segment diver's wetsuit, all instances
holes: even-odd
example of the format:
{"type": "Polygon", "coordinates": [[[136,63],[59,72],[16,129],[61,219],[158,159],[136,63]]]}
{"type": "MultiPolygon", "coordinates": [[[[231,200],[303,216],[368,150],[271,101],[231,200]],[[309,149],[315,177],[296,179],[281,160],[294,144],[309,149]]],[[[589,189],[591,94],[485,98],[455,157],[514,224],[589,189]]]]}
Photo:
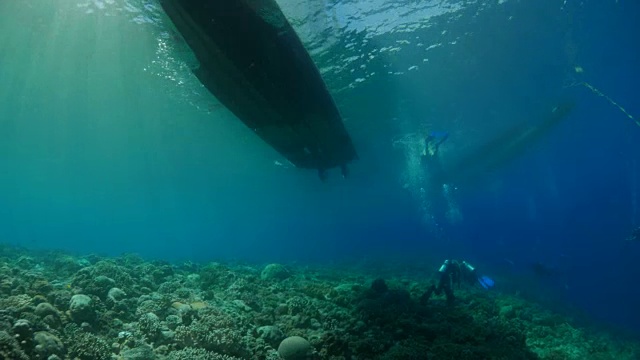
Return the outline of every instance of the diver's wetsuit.
{"type": "Polygon", "coordinates": [[[475,283],[478,279],[475,268],[465,261],[459,262],[455,260],[445,260],[438,272],[440,277],[437,285],[433,284],[421,297],[420,301],[425,305],[433,294],[439,295],[443,292],[445,293],[448,304],[452,304],[455,299],[453,291],[453,286],[456,285],[460,287],[461,283],[464,282],[471,284],[475,283]]]}
{"type": "Polygon", "coordinates": [[[433,132],[427,136],[426,141],[426,154],[437,155],[439,148],[439,146],[447,140],[450,135],[446,132],[439,133],[433,132]]]}

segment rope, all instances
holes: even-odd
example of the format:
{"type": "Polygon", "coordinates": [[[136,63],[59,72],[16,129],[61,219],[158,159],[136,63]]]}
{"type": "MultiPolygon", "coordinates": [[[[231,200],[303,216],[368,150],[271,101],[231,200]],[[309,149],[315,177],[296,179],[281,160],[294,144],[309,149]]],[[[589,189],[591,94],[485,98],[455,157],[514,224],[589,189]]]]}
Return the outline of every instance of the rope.
{"type": "Polygon", "coordinates": [[[640,120],[636,118],[635,118],[620,105],[608,96],[592,85],[587,82],[581,82],[576,84],[576,85],[580,85],[584,86],[598,96],[602,97],[606,100],[611,104],[616,107],[624,114],[630,119],[635,122],[639,127],[640,125],[640,120]]]}

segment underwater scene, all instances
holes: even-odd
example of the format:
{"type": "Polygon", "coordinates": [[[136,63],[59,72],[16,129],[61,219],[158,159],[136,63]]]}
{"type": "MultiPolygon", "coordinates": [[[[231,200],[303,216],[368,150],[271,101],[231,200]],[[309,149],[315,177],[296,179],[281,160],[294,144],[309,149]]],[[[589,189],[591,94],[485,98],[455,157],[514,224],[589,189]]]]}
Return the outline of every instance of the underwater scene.
{"type": "Polygon", "coordinates": [[[640,24],[640,1],[621,0],[0,0],[0,360],[292,360],[509,359],[574,360],[640,359],[640,24]]]}

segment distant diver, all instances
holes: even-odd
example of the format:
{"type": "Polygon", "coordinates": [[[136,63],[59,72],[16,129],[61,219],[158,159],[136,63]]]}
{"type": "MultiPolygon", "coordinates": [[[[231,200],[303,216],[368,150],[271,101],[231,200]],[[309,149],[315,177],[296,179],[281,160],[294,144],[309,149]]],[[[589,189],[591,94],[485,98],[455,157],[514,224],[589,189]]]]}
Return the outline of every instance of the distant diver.
{"type": "Polygon", "coordinates": [[[556,276],[560,273],[557,268],[551,266],[539,261],[537,261],[531,264],[531,269],[535,275],[539,278],[546,279],[551,278],[556,276]]]}
{"type": "Polygon", "coordinates": [[[460,287],[463,282],[471,285],[478,283],[485,289],[491,289],[495,284],[494,280],[486,276],[478,276],[476,268],[465,261],[449,260],[445,260],[438,271],[439,279],[437,285],[433,283],[421,297],[421,303],[426,304],[433,294],[439,295],[444,293],[448,304],[451,305],[455,300],[454,291],[454,286],[460,287]]]}
{"type": "Polygon", "coordinates": [[[204,86],[224,105],[261,138],[297,167],[315,169],[323,181],[327,179],[329,168],[340,167],[343,176],[347,176],[349,163],[357,158],[357,154],[338,110],[316,66],[294,30],[274,0],[160,0],[161,5],[199,61],[199,68],[193,71],[204,86]]]}
{"type": "Polygon", "coordinates": [[[439,156],[439,150],[441,145],[448,139],[449,135],[447,132],[439,132],[431,131],[425,139],[425,147],[421,155],[422,163],[426,165],[431,178],[435,182],[441,187],[444,182],[444,169],[439,156]]]}
{"type": "Polygon", "coordinates": [[[425,187],[426,195],[430,202],[430,213],[436,226],[441,230],[445,223],[449,207],[445,192],[445,187],[447,178],[446,173],[439,154],[440,146],[448,139],[449,135],[447,132],[440,132],[432,131],[426,136],[424,148],[421,157],[421,162],[426,168],[427,177],[425,187]]]}
{"type": "Polygon", "coordinates": [[[628,242],[640,242],[640,226],[632,231],[629,237],[625,239],[628,242]]]}
{"type": "Polygon", "coordinates": [[[422,155],[427,161],[432,159],[437,158],[439,150],[440,145],[446,141],[449,136],[448,132],[443,132],[431,131],[425,139],[425,148],[422,155]]]}

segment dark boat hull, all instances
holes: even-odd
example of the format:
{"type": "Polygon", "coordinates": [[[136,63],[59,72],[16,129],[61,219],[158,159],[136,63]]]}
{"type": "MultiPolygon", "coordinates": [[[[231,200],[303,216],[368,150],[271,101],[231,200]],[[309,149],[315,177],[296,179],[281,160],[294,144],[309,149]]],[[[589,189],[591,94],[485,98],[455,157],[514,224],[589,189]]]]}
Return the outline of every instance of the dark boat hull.
{"type": "Polygon", "coordinates": [[[503,132],[482,146],[475,149],[468,155],[450,163],[448,167],[444,170],[446,174],[444,182],[460,185],[477,181],[481,177],[502,167],[520,156],[536,144],[570,115],[574,107],[574,102],[564,102],[559,104],[548,113],[546,118],[532,125],[527,122],[517,124],[503,132]]]}
{"type": "Polygon", "coordinates": [[[323,170],[334,167],[343,167],[357,157],[355,149],[345,128],[339,112],[317,68],[295,32],[274,0],[160,0],[162,6],[199,61],[201,66],[193,72],[214,96],[259,136],[297,167],[323,170]]]}

